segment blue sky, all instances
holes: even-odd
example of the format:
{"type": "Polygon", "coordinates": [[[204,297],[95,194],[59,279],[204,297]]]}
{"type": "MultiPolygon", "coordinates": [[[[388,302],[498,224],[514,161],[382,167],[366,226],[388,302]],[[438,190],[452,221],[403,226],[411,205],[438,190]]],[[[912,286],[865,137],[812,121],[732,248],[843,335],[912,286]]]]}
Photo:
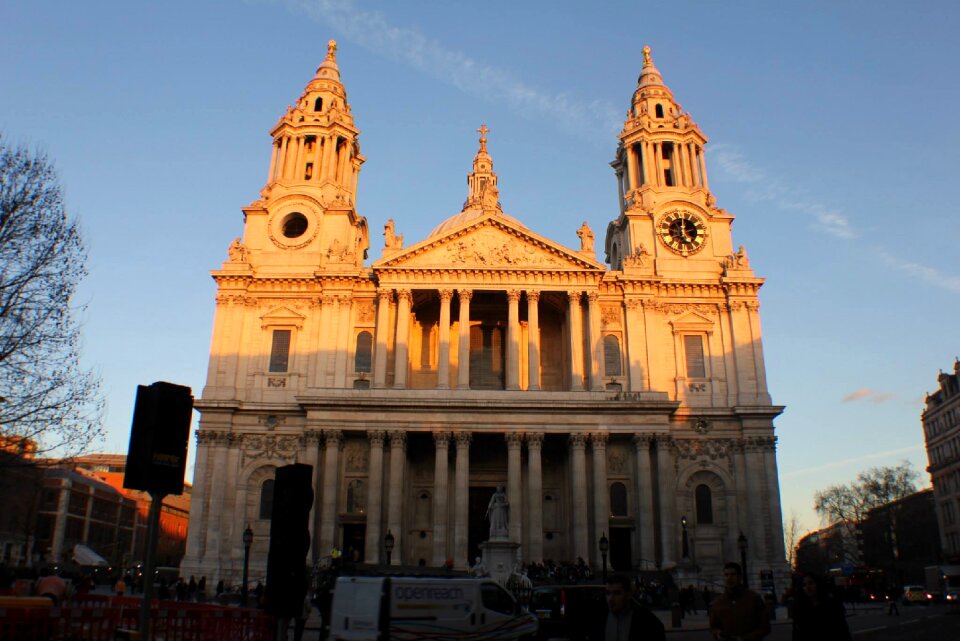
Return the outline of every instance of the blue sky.
{"type": "Polygon", "coordinates": [[[382,224],[392,217],[410,245],[462,207],[479,124],[486,122],[504,210],[540,234],[576,248],[576,228],[586,219],[599,236],[617,212],[616,186],[609,162],[640,70],[642,46],[648,44],[668,86],[706,133],[709,180],[720,205],[736,216],[733,243],[746,245],[754,271],[768,279],[760,294],[769,385],[775,402],[788,407],[777,423],[784,515],[795,511],[809,529],[818,526],[811,509],[814,490],[848,480],[866,467],[910,460],[928,483],[919,414],[940,368],[950,368],[957,353],[960,283],[954,177],[960,167],[957,111],[960,8],[955,2],[563,2],[342,2],[310,0],[269,1],[59,2],[38,0],[0,5],[0,129],[9,141],[40,146],[57,162],[71,213],[81,220],[90,247],[90,275],[84,284],[84,362],[101,371],[108,396],[106,451],[125,451],[136,384],[167,380],[203,389],[212,320],[214,286],[207,273],[225,259],[228,243],[242,232],[241,207],[256,199],[269,165],[269,128],[298,96],[325,55],[327,39],[338,40],[340,66],[367,160],[360,174],[358,207],[373,229],[371,260],[379,257],[382,224]]]}

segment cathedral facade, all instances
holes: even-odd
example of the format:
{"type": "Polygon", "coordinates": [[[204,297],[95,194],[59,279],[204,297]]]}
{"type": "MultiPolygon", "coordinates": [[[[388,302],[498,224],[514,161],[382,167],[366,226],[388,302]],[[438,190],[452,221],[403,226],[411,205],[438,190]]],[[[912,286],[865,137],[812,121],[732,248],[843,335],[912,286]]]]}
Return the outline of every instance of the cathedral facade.
{"type": "Polygon", "coordinates": [[[784,408],[773,405],[767,390],[758,307],[759,278],[731,237],[732,215],[717,207],[708,186],[704,134],[677,102],[644,48],[642,69],[612,161],[620,200],[600,247],[586,222],[578,231],[580,247],[569,248],[539,234],[503,211],[485,126],[481,133],[462,211],[443,221],[423,240],[405,243],[390,220],[385,226],[382,258],[367,264],[371,232],[355,206],[358,174],[364,159],[331,42],[327,57],[300,97],[271,131],[273,142],[268,179],[259,199],[244,209],[244,235],[230,246],[227,261],[212,274],[218,286],[208,377],[197,407],[201,413],[190,526],[182,574],[238,581],[244,562],[243,530],[252,529],[251,577],[264,575],[275,468],[295,461],[312,465],[315,498],[310,527],[314,563],[336,550],[365,563],[386,563],[385,538],[393,537],[392,564],[467,567],[488,535],[485,507],[497,486],[504,485],[510,509],[509,534],[521,562],[584,560],[599,567],[603,539],[614,569],[662,569],[719,581],[723,562],[738,559],[745,540],[749,571],[786,575],[773,420],[784,408]]]}

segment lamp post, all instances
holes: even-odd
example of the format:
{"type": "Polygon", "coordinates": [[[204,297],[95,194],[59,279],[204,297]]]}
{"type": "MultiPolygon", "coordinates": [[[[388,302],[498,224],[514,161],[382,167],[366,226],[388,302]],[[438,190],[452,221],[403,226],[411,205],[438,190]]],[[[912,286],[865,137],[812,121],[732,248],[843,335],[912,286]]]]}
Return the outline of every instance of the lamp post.
{"type": "Polygon", "coordinates": [[[391,565],[391,558],[395,543],[395,539],[390,530],[388,528],[388,531],[384,538],[384,546],[386,554],[387,566],[391,565]]]}
{"type": "Polygon", "coordinates": [[[599,540],[599,548],[602,558],[602,575],[604,582],[606,582],[607,576],[607,556],[609,549],[609,541],[604,532],[599,540]]]}
{"type": "Polygon", "coordinates": [[[681,517],[682,539],[682,558],[686,559],[689,558],[689,544],[687,526],[687,518],[685,515],[681,517]]]}
{"type": "Polygon", "coordinates": [[[241,593],[243,607],[247,607],[248,591],[248,582],[249,564],[250,550],[254,535],[252,530],[248,524],[242,536],[244,547],[244,560],[241,593]]]}
{"type": "Polygon", "coordinates": [[[737,544],[740,554],[741,563],[743,574],[742,578],[744,587],[748,587],[747,552],[748,542],[746,537],[741,530],[737,540],[737,544]]]}

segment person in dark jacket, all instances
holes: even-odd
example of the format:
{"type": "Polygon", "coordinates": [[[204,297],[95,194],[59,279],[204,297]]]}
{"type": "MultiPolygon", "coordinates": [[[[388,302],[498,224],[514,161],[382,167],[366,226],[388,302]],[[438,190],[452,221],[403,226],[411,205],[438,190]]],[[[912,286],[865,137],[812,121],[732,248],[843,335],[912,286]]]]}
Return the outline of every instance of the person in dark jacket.
{"type": "Polygon", "coordinates": [[[711,632],[715,641],[759,641],[770,634],[770,626],[766,607],[760,595],[746,588],[743,584],[743,570],[737,562],[727,562],[724,567],[725,591],[713,599],[709,612],[709,621],[711,632]]]}
{"type": "Polygon", "coordinates": [[[609,613],[602,621],[602,627],[592,638],[607,641],[665,641],[664,627],[659,618],[643,605],[633,599],[633,581],[625,574],[616,573],[609,576],[606,581],[606,599],[609,613]]]}
{"type": "Polygon", "coordinates": [[[795,604],[793,623],[793,641],[852,641],[842,602],[828,593],[822,580],[811,572],[802,578],[802,588],[795,604]]]}

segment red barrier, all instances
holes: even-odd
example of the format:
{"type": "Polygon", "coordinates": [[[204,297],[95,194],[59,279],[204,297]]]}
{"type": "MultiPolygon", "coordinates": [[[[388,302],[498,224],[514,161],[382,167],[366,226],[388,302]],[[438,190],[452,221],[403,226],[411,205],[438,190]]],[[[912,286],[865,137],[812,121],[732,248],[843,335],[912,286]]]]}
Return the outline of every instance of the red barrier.
{"type": "MultiPolygon", "coordinates": [[[[139,600],[131,598],[122,598],[120,603],[113,603],[106,607],[74,606],[44,609],[10,608],[0,609],[0,641],[112,641],[116,629],[139,629],[139,600]]],[[[151,609],[151,629],[155,638],[167,641],[271,641],[274,623],[272,618],[261,611],[191,603],[162,602],[151,609]]]]}

